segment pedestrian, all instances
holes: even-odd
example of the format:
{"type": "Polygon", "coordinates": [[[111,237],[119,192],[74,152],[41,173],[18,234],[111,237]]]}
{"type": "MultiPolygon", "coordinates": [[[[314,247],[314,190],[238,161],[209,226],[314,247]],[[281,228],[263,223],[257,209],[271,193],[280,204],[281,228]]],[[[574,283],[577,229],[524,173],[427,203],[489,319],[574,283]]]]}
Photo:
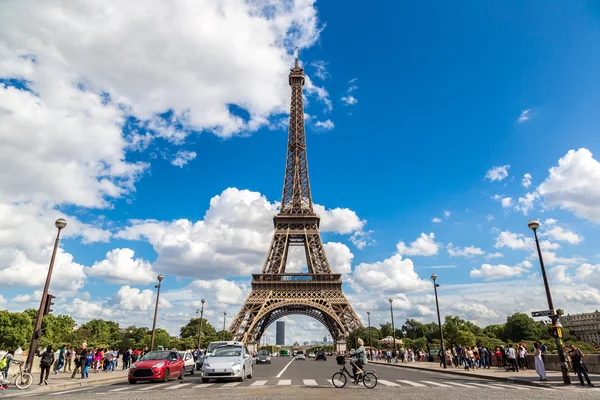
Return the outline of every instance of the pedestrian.
{"type": "Polygon", "coordinates": [[[65,371],[71,372],[72,370],[73,362],[75,355],[74,347],[72,345],[66,353],[65,363],[66,361],[65,367],[65,371]]]}
{"type": "Polygon", "coordinates": [[[5,365],[1,370],[4,380],[8,380],[8,372],[10,368],[11,363],[14,358],[14,352],[13,350],[9,350],[4,356],[2,360],[2,362],[6,364],[5,365]]]}
{"type": "Polygon", "coordinates": [[[64,345],[60,348],[59,353],[58,360],[55,365],[54,373],[57,374],[59,373],[60,369],[64,367],[65,363],[66,349],[66,345],[64,345]]]}
{"type": "Polygon", "coordinates": [[[580,382],[581,386],[585,386],[583,376],[587,382],[588,386],[592,387],[594,386],[591,382],[589,377],[587,368],[584,363],[584,355],[575,345],[571,345],[571,349],[569,353],[571,357],[573,365],[573,368],[577,374],[580,382]]]}
{"type": "Polygon", "coordinates": [[[41,355],[40,365],[41,369],[39,386],[43,383],[48,384],[48,380],[50,371],[50,367],[51,367],[55,360],[54,354],[51,344],[46,349],[41,355]]]}
{"type": "Polygon", "coordinates": [[[519,366],[517,363],[517,359],[516,352],[514,348],[512,343],[508,343],[508,349],[506,350],[507,356],[507,362],[510,364],[508,365],[514,367],[515,371],[519,373],[519,366]]]}
{"type": "Polygon", "coordinates": [[[537,343],[534,343],[534,356],[536,373],[540,376],[540,381],[547,381],[546,373],[545,368],[544,362],[542,358],[541,344],[537,343]]]}

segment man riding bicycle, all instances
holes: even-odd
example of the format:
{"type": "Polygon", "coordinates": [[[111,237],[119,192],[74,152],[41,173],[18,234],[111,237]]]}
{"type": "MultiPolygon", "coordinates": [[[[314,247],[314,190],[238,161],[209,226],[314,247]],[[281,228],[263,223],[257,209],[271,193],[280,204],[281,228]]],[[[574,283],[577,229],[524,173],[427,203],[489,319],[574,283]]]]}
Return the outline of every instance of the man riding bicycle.
{"type": "Polygon", "coordinates": [[[352,366],[355,379],[357,378],[359,374],[364,374],[362,369],[367,362],[366,351],[364,347],[364,342],[360,337],[357,342],[358,342],[359,348],[349,354],[356,358],[356,362],[349,362],[352,366]]]}

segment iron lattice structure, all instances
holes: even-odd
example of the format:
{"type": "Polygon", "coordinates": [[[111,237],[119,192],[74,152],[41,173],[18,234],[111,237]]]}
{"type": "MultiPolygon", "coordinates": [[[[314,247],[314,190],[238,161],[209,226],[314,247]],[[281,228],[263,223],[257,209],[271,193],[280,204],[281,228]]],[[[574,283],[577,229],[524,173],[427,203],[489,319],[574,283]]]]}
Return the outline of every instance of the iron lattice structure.
{"type": "Polygon", "coordinates": [[[261,273],[253,275],[252,291],[229,328],[235,339],[247,343],[259,341],[268,326],[280,318],[292,314],[298,314],[310,316],[322,323],[329,331],[335,342],[346,340],[350,331],[363,326],[342,291],[341,275],[332,273],[321,239],[319,229],[320,218],[314,213],[309,181],[302,90],[305,82],[304,71],[300,66],[296,55],[295,65],[290,71],[291,100],[285,177],[280,211],[274,218],[274,234],[261,273]],[[301,274],[285,273],[288,254],[290,246],[304,246],[309,273],[301,274]]]}

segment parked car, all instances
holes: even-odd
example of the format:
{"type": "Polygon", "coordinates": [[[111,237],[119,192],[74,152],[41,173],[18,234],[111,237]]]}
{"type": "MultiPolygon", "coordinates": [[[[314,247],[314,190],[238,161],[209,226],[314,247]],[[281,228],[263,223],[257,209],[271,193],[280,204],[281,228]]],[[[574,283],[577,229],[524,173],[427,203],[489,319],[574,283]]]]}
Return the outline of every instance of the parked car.
{"type": "Polygon", "coordinates": [[[262,351],[259,351],[257,356],[256,359],[257,363],[264,363],[271,364],[271,356],[268,351],[264,350],[260,350],[262,351]]]}
{"type": "Polygon", "coordinates": [[[196,370],[201,371],[202,367],[205,357],[205,355],[199,356],[196,362],[196,370]]]}
{"type": "Polygon", "coordinates": [[[161,381],[166,382],[171,378],[176,377],[181,380],[185,377],[185,366],[184,361],[176,351],[161,350],[159,351],[150,351],[129,367],[128,380],[130,384],[134,384],[140,381],[161,381]]]}
{"type": "Polygon", "coordinates": [[[315,359],[316,361],[321,360],[322,360],[326,361],[327,357],[326,359],[326,354],[323,352],[318,352],[316,355],[315,359]]]}
{"type": "Polygon", "coordinates": [[[216,341],[209,343],[209,344],[206,351],[206,355],[208,355],[216,348],[220,346],[226,345],[232,343],[240,345],[244,345],[240,342],[234,341],[216,341]]]}
{"type": "Polygon", "coordinates": [[[314,352],[310,352],[308,355],[308,358],[315,358],[315,354],[314,352]]]}
{"type": "Polygon", "coordinates": [[[295,359],[296,360],[306,360],[305,354],[301,352],[300,352],[296,354],[295,359]]]}
{"type": "Polygon", "coordinates": [[[189,373],[194,376],[195,370],[195,364],[193,356],[191,352],[187,351],[179,351],[181,352],[177,352],[184,361],[185,371],[185,373],[189,373]]]}
{"type": "Polygon", "coordinates": [[[253,373],[253,360],[246,346],[236,342],[229,342],[228,344],[216,347],[209,355],[207,355],[202,366],[202,383],[208,383],[210,379],[229,379],[234,378],[241,382],[246,378],[252,379],[253,373]]]}

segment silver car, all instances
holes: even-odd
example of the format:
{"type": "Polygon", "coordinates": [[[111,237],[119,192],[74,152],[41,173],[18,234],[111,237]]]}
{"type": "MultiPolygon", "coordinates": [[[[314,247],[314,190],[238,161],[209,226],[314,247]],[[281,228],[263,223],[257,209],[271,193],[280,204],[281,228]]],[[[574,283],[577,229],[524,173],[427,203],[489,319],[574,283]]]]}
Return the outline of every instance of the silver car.
{"type": "Polygon", "coordinates": [[[210,379],[235,379],[241,382],[246,378],[251,379],[253,374],[253,359],[245,346],[238,343],[231,342],[227,344],[219,346],[216,348],[206,357],[202,366],[202,383],[208,383],[210,379]]]}

